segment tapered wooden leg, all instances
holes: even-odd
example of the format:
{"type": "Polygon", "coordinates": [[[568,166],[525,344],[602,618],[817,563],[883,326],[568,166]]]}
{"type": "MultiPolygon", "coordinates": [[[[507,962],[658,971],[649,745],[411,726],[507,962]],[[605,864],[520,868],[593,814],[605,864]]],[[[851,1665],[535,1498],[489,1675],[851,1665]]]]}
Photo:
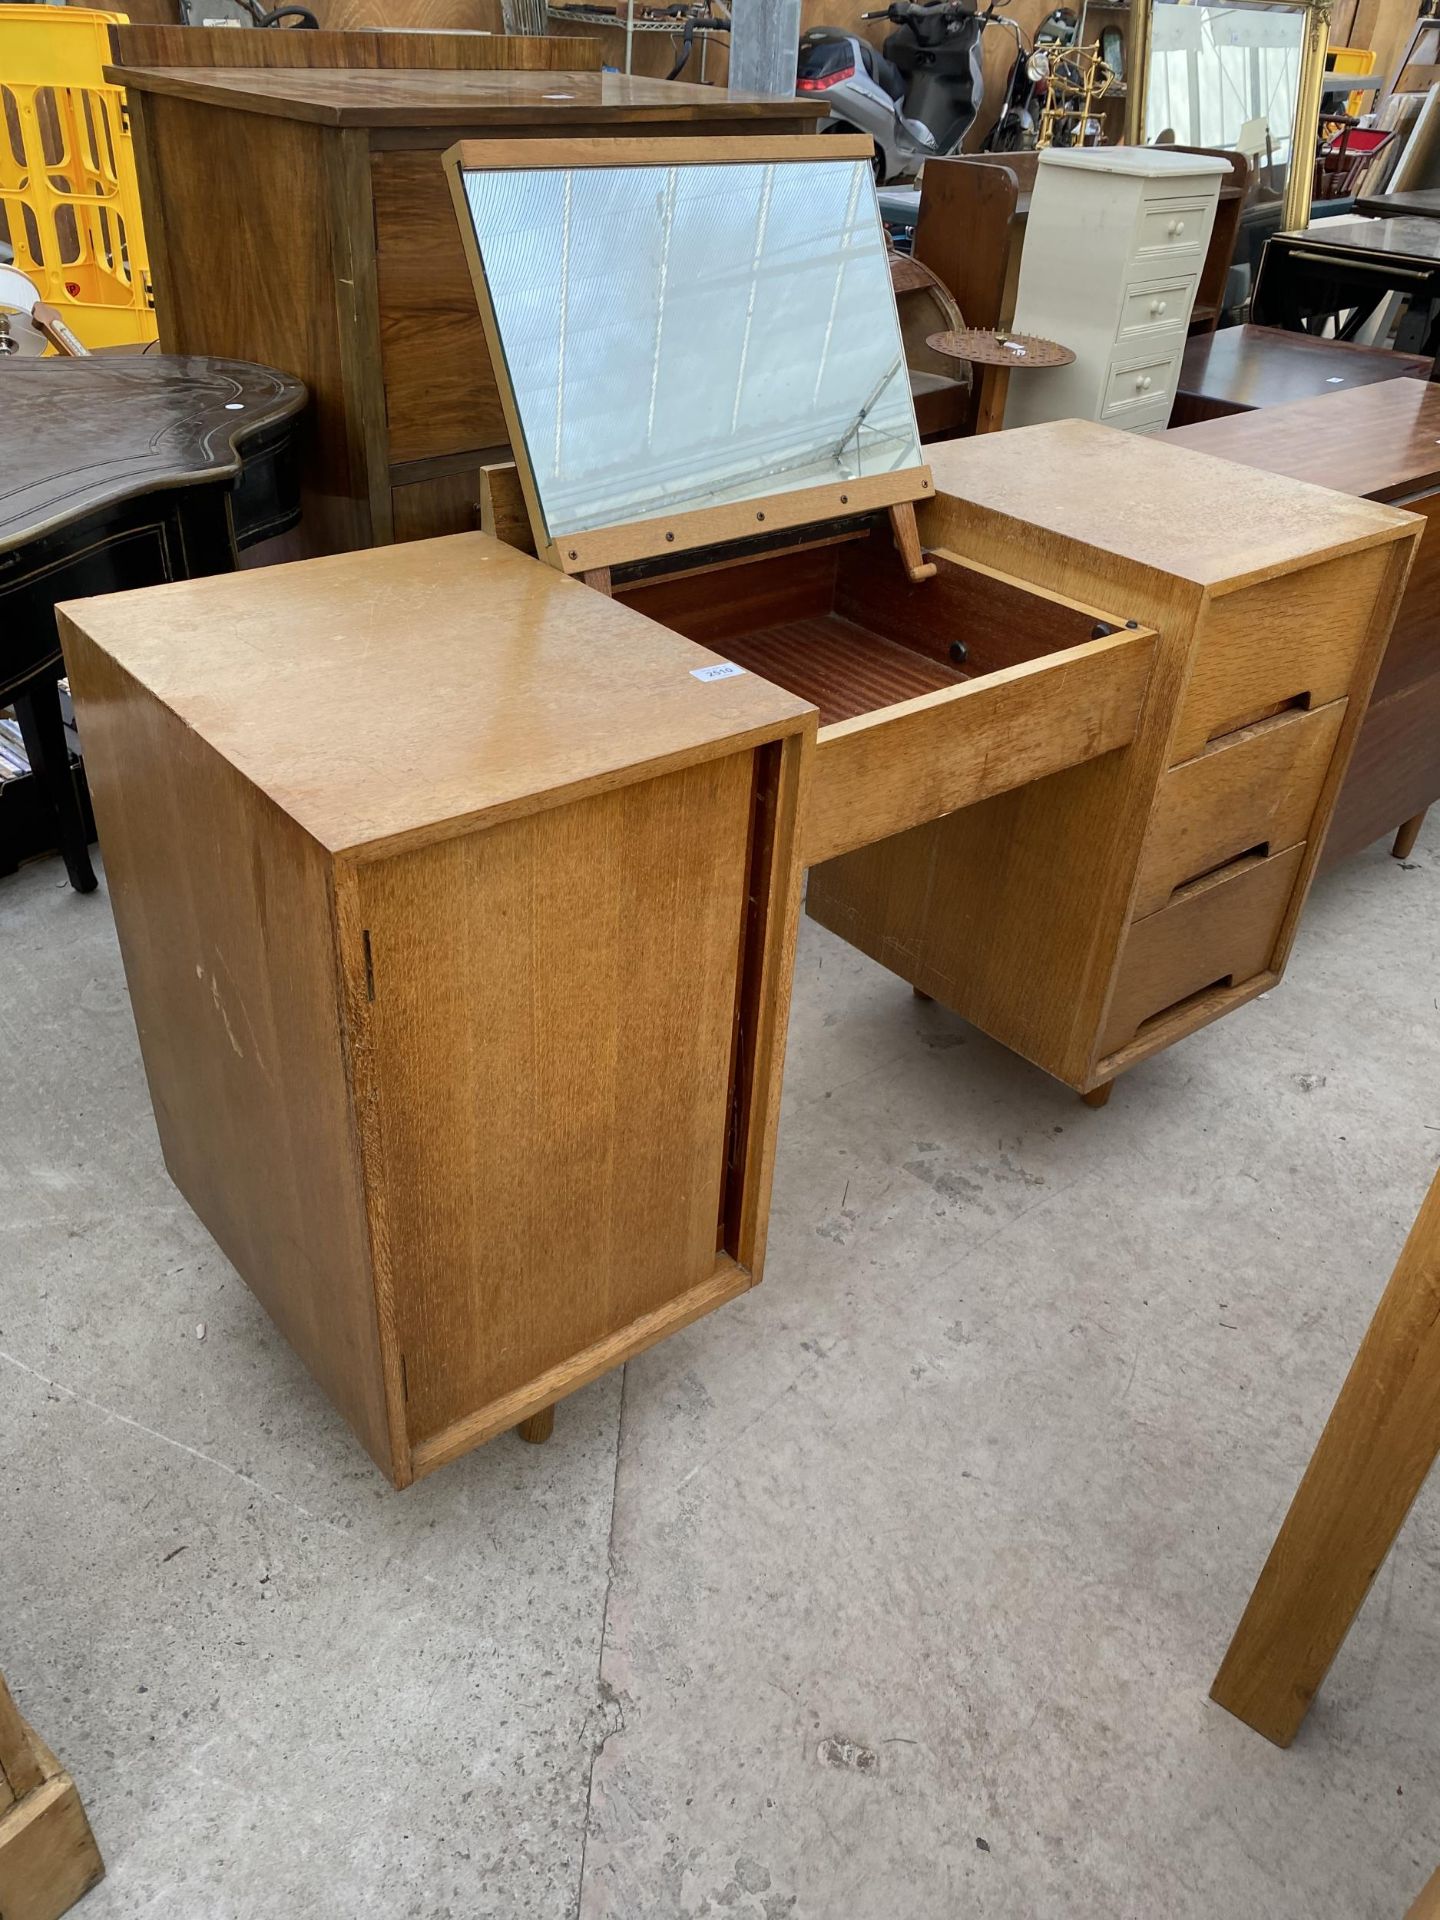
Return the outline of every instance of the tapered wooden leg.
{"type": "Polygon", "coordinates": [[[515,1431],[522,1440],[531,1444],[542,1444],[550,1439],[553,1431],[555,1410],[553,1405],[531,1416],[517,1425],[515,1431]]]}
{"type": "Polygon", "coordinates": [[[1440,1448],[1440,1179],[1437,1175],[1417,1218],[1210,1691],[1212,1699],[1280,1746],[1292,1741],[1440,1448]]]}
{"type": "Polygon", "coordinates": [[[980,397],[975,432],[980,434],[1003,430],[1010,374],[1006,367],[987,365],[980,369],[980,397]]]}
{"type": "Polygon", "coordinates": [[[1113,1080],[1081,1094],[1080,1099],[1086,1106],[1097,1109],[1102,1108],[1109,1102],[1115,1084],[1113,1080]]]}
{"type": "Polygon", "coordinates": [[[1399,860],[1407,859],[1412,851],[1425,820],[1427,809],[1403,823],[1397,831],[1391,850],[1393,857],[1399,860]]]}

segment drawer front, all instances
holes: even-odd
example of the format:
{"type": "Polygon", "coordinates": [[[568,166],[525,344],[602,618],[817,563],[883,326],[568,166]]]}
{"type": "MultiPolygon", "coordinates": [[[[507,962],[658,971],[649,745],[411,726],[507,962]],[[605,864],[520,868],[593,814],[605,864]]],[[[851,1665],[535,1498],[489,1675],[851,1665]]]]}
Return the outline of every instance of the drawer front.
{"type": "Polygon", "coordinates": [[[1220,988],[1238,986],[1267,970],[1306,850],[1299,845],[1265,859],[1243,859],[1181,892],[1167,907],[1133,923],[1118,964],[1113,995],[1098,1050],[1103,1057],[1134,1043],[1147,1023],[1179,1012],[1184,1002],[1220,988]]]}
{"type": "Polygon", "coordinates": [[[1262,857],[1306,840],[1348,703],[1339,701],[1313,712],[1290,711],[1246,729],[1171,770],[1162,779],[1143,852],[1133,915],[1138,918],[1165,908],[1176,894],[1240,857],[1262,857]]]}
{"type": "Polygon", "coordinates": [[[1144,204],[1141,214],[1136,256],[1148,263],[1158,258],[1180,257],[1201,252],[1208,240],[1210,202],[1201,197],[1144,204]]]}
{"type": "Polygon", "coordinates": [[[1195,656],[1170,753],[1172,765],[1195,757],[1212,741],[1284,709],[1315,709],[1348,696],[1372,630],[1378,597],[1394,555],[1388,543],[1283,576],[1217,599],[1205,611],[1195,645],[1195,656]]]}
{"type": "Polygon", "coordinates": [[[1183,278],[1172,278],[1156,284],[1132,286],[1126,291],[1119,330],[1119,342],[1139,344],[1170,329],[1185,330],[1196,277],[1192,272],[1183,278]]]}
{"type": "Polygon", "coordinates": [[[1175,384],[1183,337],[1178,335],[1167,345],[1156,344],[1148,352],[1132,350],[1116,357],[1111,368],[1101,415],[1102,420],[1115,419],[1121,423],[1130,412],[1168,408],[1175,384]]]}
{"type": "Polygon", "coordinates": [[[1154,632],[1144,628],[1116,633],[820,729],[802,835],[802,858],[807,867],[1127,745],[1133,740],[1153,657],[1154,632]]]}
{"type": "Polygon", "coordinates": [[[1112,416],[1107,424],[1115,429],[1134,434],[1155,434],[1167,430],[1171,404],[1170,398],[1163,395],[1158,399],[1148,401],[1141,407],[1124,409],[1112,416]]]}

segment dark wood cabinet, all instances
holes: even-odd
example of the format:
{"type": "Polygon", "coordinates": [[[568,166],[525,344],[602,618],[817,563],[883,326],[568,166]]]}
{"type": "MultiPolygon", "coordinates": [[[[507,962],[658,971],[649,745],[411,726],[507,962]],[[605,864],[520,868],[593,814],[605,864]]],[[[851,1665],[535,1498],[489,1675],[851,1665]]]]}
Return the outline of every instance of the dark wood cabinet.
{"type": "Polygon", "coordinates": [[[151,65],[108,69],[129,91],[162,349],[259,361],[297,374],[311,391],[312,415],[304,465],[300,552],[332,552],[478,527],[479,468],[509,451],[499,397],[440,159],[456,140],[663,134],[704,140],[736,132],[811,133],[820,109],[802,102],[731,95],[719,89],[595,72],[217,68],[151,65]]]}

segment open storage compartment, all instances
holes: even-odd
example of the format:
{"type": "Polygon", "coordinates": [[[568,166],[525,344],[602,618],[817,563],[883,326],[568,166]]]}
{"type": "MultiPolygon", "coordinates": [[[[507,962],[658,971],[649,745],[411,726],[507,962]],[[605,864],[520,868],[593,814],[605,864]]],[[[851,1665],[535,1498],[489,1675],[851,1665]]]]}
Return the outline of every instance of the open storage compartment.
{"type": "Polygon", "coordinates": [[[1030,780],[1127,745],[1134,737],[1154,641],[1154,632],[937,549],[926,553],[935,575],[913,582],[882,523],[763,555],[615,585],[615,598],[817,706],[820,722],[816,768],[802,835],[803,858],[810,865],[1030,780]]]}
{"type": "Polygon", "coordinates": [[[1032,587],[949,550],[924,550],[922,513],[935,502],[934,479],[923,462],[867,140],[820,136],[785,140],[660,141],[463,143],[447,155],[452,190],[501,391],[534,548],[543,560],[817,707],[821,729],[799,839],[804,863],[817,863],[1129,744],[1136,732],[1155,639],[1124,616],[1032,587]]]}

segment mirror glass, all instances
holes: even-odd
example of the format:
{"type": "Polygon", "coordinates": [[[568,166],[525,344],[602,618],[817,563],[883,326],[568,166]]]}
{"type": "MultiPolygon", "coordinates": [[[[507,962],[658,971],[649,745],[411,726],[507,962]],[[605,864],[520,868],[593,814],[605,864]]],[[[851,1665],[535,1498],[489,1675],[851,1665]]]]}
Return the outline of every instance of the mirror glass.
{"type": "Polygon", "coordinates": [[[921,452],[871,169],[863,160],[466,171],[465,192],[541,507],[551,537],[921,465],[921,452]]]}
{"type": "Polygon", "coordinates": [[[1292,155],[1298,91],[1307,14],[1304,7],[1256,5],[1227,6],[1176,4],[1174,0],[1157,0],[1153,7],[1144,140],[1244,151],[1261,170],[1261,178],[1277,192],[1282,191],[1292,155]]]}

